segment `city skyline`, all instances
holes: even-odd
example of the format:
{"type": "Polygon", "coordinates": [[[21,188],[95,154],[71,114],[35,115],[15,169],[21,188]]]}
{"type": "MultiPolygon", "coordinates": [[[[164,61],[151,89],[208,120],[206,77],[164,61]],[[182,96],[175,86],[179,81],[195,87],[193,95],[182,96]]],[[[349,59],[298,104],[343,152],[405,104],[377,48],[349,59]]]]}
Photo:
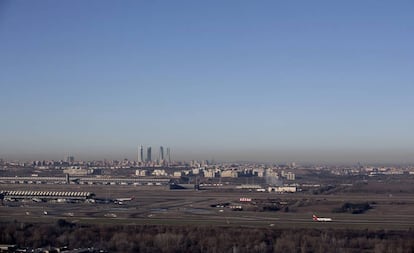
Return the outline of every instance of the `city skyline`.
{"type": "Polygon", "coordinates": [[[173,2],[109,1],[90,2],[74,1],[43,1],[39,2],[3,1],[0,5],[0,67],[3,71],[0,77],[0,159],[60,159],[67,153],[84,160],[101,159],[137,159],[137,144],[150,142],[154,153],[166,143],[174,153],[174,160],[199,160],[285,162],[376,162],[414,163],[414,109],[414,76],[411,71],[414,64],[414,19],[412,15],[414,4],[411,0],[392,3],[372,1],[349,1],[342,3],[319,1],[297,3],[265,1],[259,3],[246,1],[173,2]]]}
{"type": "MultiPolygon", "coordinates": [[[[179,162],[200,161],[206,160],[220,162],[246,162],[276,164],[288,164],[294,162],[301,164],[326,165],[354,165],[358,164],[385,165],[405,165],[414,164],[414,162],[406,161],[402,158],[408,155],[402,151],[399,160],[388,159],[386,150],[376,150],[369,153],[357,154],[357,149],[354,153],[345,151],[336,156],[330,154],[324,159],[319,159],[318,153],[322,152],[321,150],[313,151],[303,151],[300,153],[306,153],[306,156],[291,155],[295,153],[288,150],[281,150],[277,153],[266,153],[263,149],[261,153],[256,153],[252,156],[248,150],[222,150],[226,154],[214,156],[209,156],[204,152],[190,152],[190,155],[182,151],[175,152],[174,159],[171,159],[170,152],[169,146],[165,155],[165,162],[179,162]],[[384,159],[375,159],[379,155],[383,155],[384,159]]],[[[19,161],[36,161],[41,160],[67,161],[69,158],[73,160],[75,156],[77,161],[89,161],[116,160],[120,161],[126,159],[144,164],[150,162],[162,161],[159,159],[160,153],[156,153],[156,159],[153,158],[152,146],[147,147],[143,156],[143,160],[139,160],[140,149],[140,145],[134,155],[133,151],[118,155],[112,154],[103,155],[97,153],[93,155],[76,152],[69,153],[71,155],[65,154],[62,158],[62,154],[57,155],[43,154],[32,154],[22,158],[24,156],[6,156],[0,157],[0,159],[19,161]],[[151,160],[148,160],[148,152],[151,153],[151,160]]]]}

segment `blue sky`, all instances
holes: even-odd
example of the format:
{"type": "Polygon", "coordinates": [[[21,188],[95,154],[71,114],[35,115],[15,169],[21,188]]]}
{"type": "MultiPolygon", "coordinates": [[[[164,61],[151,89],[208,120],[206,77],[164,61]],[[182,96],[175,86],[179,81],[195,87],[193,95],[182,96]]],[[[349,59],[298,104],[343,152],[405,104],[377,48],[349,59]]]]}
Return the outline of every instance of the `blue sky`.
{"type": "Polygon", "coordinates": [[[0,5],[0,116],[0,157],[18,159],[60,159],[68,153],[82,159],[125,158],[136,159],[137,145],[170,146],[175,159],[254,160],[268,161],[414,162],[414,30],[414,1],[80,1],[2,1],[0,5]]]}

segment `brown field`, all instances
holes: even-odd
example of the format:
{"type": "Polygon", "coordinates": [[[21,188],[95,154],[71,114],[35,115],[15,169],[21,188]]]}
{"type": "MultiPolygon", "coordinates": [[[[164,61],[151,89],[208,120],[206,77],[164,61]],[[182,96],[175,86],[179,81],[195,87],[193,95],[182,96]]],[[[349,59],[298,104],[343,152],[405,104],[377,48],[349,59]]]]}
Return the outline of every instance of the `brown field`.
{"type": "Polygon", "coordinates": [[[155,224],[174,225],[182,224],[230,226],[261,227],[290,228],[332,228],[403,230],[414,228],[414,193],[377,193],[349,191],[345,193],[341,193],[325,195],[314,195],[307,193],[283,194],[254,192],[243,190],[170,190],[165,186],[62,185],[12,185],[2,184],[0,190],[27,190],[84,191],[94,192],[97,198],[106,199],[124,198],[134,196],[133,200],[122,205],[114,204],[64,203],[36,203],[31,201],[19,202],[4,202],[0,209],[0,220],[4,222],[14,220],[32,222],[50,223],[62,219],[81,224],[112,224],[135,225],[155,224]],[[336,213],[331,211],[346,202],[358,203],[369,202],[373,208],[362,214],[336,213]],[[252,198],[252,202],[261,203],[283,203],[281,211],[262,211],[257,206],[251,203],[239,203],[241,197],[252,198]],[[232,211],[229,207],[220,208],[210,206],[219,203],[229,203],[236,205],[242,205],[244,211],[232,211]],[[313,212],[322,217],[331,217],[333,222],[315,222],[311,220],[313,212]],[[48,214],[44,215],[45,210],[48,214]]]}

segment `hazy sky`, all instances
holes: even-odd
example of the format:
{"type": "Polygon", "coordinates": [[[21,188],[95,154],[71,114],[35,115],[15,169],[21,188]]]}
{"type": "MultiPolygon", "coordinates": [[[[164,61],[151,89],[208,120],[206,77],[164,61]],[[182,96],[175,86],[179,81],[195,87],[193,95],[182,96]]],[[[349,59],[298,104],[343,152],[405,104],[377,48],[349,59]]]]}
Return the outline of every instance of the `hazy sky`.
{"type": "Polygon", "coordinates": [[[138,145],[152,146],[155,151],[160,145],[171,147],[174,159],[256,160],[279,161],[414,162],[414,1],[178,1],[41,1],[0,1],[0,157],[14,159],[62,159],[67,153],[82,159],[127,158],[136,159],[138,145]]]}

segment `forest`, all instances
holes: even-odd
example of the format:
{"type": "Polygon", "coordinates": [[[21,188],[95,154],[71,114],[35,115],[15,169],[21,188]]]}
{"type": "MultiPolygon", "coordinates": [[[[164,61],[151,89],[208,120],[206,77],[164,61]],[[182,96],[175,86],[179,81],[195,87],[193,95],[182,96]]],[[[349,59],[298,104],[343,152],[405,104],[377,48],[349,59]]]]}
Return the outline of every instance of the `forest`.
{"type": "Polygon", "coordinates": [[[42,224],[26,223],[17,221],[0,223],[0,244],[15,244],[21,247],[35,248],[48,246],[59,247],[67,246],[68,248],[95,247],[111,252],[164,252],[168,253],[189,252],[195,253],[200,252],[296,252],[300,253],[313,252],[372,252],[376,253],[389,252],[402,253],[414,252],[414,229],[403,231],[375,230],[317,229],[312,228],[306,229],[285,229],[274,227],[265,228],[249,227],[238,227],[166,225],[132,225],[128,226],[84,224],[75,224],[61,219],[52,224],[42,224]]]}

